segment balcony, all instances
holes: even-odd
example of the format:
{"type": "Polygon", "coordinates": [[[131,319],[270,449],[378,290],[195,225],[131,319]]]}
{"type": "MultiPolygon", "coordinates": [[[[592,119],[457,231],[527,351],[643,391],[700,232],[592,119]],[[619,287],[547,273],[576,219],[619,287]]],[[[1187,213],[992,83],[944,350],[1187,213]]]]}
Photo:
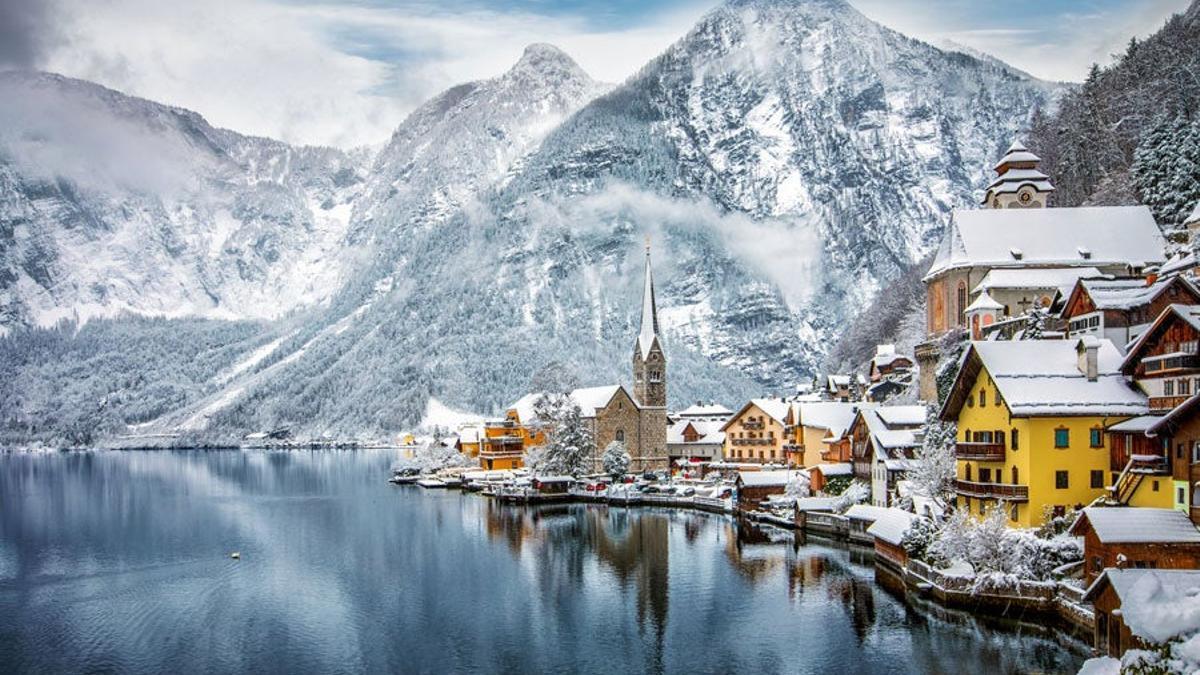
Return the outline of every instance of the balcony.
{"type": "Polygon", "coordinates": [[[521,436],[516,435],[505,435],[485,438],[485,443],[491,445],[522,445],[524,440],[521,436]]]}
{"type": "Polygon", "coordinates": [[[1187,401],[1190,396],[1151,396],[1149,399],[1149,407],[1152,412],[1156,412],[1169,411],[1187,401]]]}
{"type": "Polygon", "coordinates": [[[994,462],[1004,462],[1006,457],[1006,449],[1004,444],[1000,443],[976,442],[958,442],[956,446],[956,457],[960,460],[970,460],[994,462]]]}
{"type": "Polygon", "coordinates": [[[1167,475],[1171,472],[1168,461],[1166,457],[1159,455],[1133,455],[1130,460],[1128,467],[1129,471],[1146,474],[1167,475]]]}
{"type": "Polygon", "coordinates": [[[760,430],[764,428],[763,422],[757,421],[746,421],[741,424],[742,428],[749,430],[760,430]]]}
{"type": "Polygon", "coordinates": [[[1028,501],[1028,486],[997,483],[987,483],[957,480],[956,485],[957,492],[960,496],[989,499],[1024,502],[1028,501]]]}

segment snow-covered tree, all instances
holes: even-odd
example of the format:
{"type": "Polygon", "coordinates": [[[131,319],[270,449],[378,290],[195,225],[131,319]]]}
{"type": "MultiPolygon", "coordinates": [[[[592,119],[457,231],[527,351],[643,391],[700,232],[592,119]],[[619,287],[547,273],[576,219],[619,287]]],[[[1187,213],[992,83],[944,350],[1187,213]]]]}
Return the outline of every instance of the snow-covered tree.
{"type": "Polygon", "coordinates": [[[538,469],[541,473],[580,476],[590,471],[595,450],[594,439],[583,418],[579,406],[566,395],[550,395],[541,396],[535,404],[539,420],[547,424],[547,440],[538,469]]]}
{"type": "Polygon", "coordinates": [[[608,444],[602,456],[602,463],[604,471],[616,480],[623,476],[627,471],[631,462],[631,458],[624,443],[618,440],[614,440],[608,444]]]}
{"type": "Polygon", "coordinates": [[[807,472],[796,471],[790,478],[785,488],[786,495],[790,497],[801,498],[805,498],[811,496],[811,483],[810,478],[807,472]]]}
{"type": "Polygon", "coordinates": [[[843,513],[855,504],[865,503],[871,497],[871,489],[870,484],[864,481],[853,480],[838,497],[833,506],[833,510],[838,513],[843,513]]]}
{"type": "MultiPolygon", "coordinates": [[[[901,544],[909,556],[915,559],[928,561],[929,548],[936,539],[938,529],[936,524],[931,519],[923,517],[918,517],[905,532],[902,538],[901,544]]],[[[930,562],[936,566],[943,566],[930,562]]]]}
{"type": "Polygon", "coordinates": [[[907,479],[916,492],[929,498],[944,509],[953,503],[955,495],[957,462],[955,448],[957,428],[955,423],[939,419],[937,406],[930,404],[927,408],[927,414],[923,444],[916,454],[917,461],[907,473],[907,479]]]}

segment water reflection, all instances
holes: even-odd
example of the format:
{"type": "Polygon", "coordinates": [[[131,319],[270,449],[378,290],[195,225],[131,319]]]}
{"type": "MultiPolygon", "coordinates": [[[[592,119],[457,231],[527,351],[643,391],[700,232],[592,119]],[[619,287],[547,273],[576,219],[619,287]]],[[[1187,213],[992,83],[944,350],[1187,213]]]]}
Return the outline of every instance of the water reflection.
{"type": "Polygon", "coordinates": [[[576,505],[529,507],[502,505],[476,495],[390,486],[381,480],[394,457],[385,452],[219,452],[79,453],[0,456],[0,670],[7,672],[102,670],[149,671],[658,672],[1072,672],[1081,658],[1051,640],[926,607],[912,607],[877,583],[868,553],[700,512],[576,505]],[[228,559],[231,549],[243,552],[241,562],[228,559]]]}

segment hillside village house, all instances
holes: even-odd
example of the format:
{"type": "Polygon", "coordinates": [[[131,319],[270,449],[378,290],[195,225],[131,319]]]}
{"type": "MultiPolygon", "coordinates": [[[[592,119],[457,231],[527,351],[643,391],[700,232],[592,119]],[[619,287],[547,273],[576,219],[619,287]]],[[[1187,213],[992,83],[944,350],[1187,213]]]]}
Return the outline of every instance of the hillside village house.
{"type": "Polygon", "coordinates": [[[1109,339],[1122,352],[1148,328],[1153,321],[1171,304],[1200,304],[1200,288],[1181,274],[1159,279],[1152,275],[1147,278],[1080,279],[1068,293],[1061,314],[1069,337],[1092,335],[1109,339]]]}
{"type": "MultiPolygon", "coordinates": [[[[977,313],[980,332],[987,322],[1021,315],[1034,306],[1049,307],[1055,297],[1082,277],[1140,275],[1147,266],[1163,263],[1165,240],[1147,207],[1107,207],[1045,208],[1054,187],[1036,168],[1040,160],[1018,143],[996,164],[997,179],[987,190],[984,209],[954,211],[931,267],[924,278],[927,295],[927,333],[932,339],[954,329],[969,330],[967,308],[985,294],[994,308],[977,313]]],[[[936,399],[934,372],[940,353],[936,338],[917,346],[916,356],[921,368],[921,397],[927,401],[936,399]]]]}
{"type": "Polygon", "coordinates": [[[667,450],[670,466],[674,469],[699,472],[701,464],[708,462],[720,462],[723,458],[723,448],[726,435],[721,429],[723,421],[680,418],[671,424],[667,432],[667,450]]]}
{"type": "Polygon", "coordinates": [[[1084,539],[1085,583],[1090,584],[1107,568],[1126,567],[1134,568],[1189,569],[1200,568],[1200,532],[1185,514],[1173,509],[1112,507],[1086,507],[1068,532],[1084,539]]]}
{"type": "Polygon", "coordinates": [[[1182,602],[1194,603],[1200,584],[1200,570],[1117,569],[1109,567],[1086,591],[1083,601],[1093,603],[1095,613],[1094,636],[1094,647],[1103,654],[1118,658],[1130,649],[1142,648],[1169,639],[1173,635],[1164,635],[1163,630],[1193,631],[1196,623],[1183,618],[1195,611],[1190,607],[1181,607],[1182,602]],[[1164,615],[1180,617],[1177,622],[1163,622],[1160,618],[1164,615]]]}
{"type": "Polygon", "coordinates": [[[1106,444],[1105,427],[1148,412],[1145,396],[1130,385],[1120,371],[1121,356],[1111,342],[1087,336],[1077,341],[1055,340],[972,342],[964,355],[940,415],[943,420],[957,422],[958,507],[982,515],[988,507],[1004,504],[1011,524],[1026,527],[1041,525],[1046,513],[1060,513],[1108,494],[1110,457],[1106,444]]]}
{"type": "Polygon", "coordinates": [[[751,399],[719,429],[725,433],[724,455],[726,460],[737,462],[768,463],[784,463],[787,459],[783,446],[788,442],[787,429],[791,404],[783,399],[773,398],[751,399]]]}
{"type": "Polygon", "coordinates": [[[1200,525],[1200,396],[1194,395],[1187,401],[1159,419],[1145,433],[1156,441],[1169,462],[1172,482],[1170,506],[1190,516],[1193,523],[1200,525]]]}
{"type": "Polygon", "coordinates": [[[827,440],[841,438],[852,423],[860,408],[872,408],[874,404],[830,401],[792,403],[794,435],[788,449],[788,459],[791,464],[802,467],[812,467],[822,464],[845,462],[851,461],[849,457],[842,458],[837,452],[838,448],[831,448],[827,440]]]}
{"type": "Polygon", "coordinates": [[[534,397],[530,396],[522,399],[508,408],[503,418],[486,422],[483,427],[483,434],[480,438],[480,446],[479,459],[481,468],[488,470],[508,470],[522,467],[525,453],[530,449],[543,445],[546,440],[544,429],[537,423],[533,408],[534,397]]]}
{"type": "Polygon", "coordinates": [[[788,483],[796,476],[796,472],[788,470],[773,470],[771,471],[759,471],[739,472],[736,481],[736,488],[737,494],[736,501],[738,509],[748,511],[756,509],[771,496],[780,494],[784,492],[788,483]]]}
{"type": "Polygon", "coordinates": [[[912,468],[916,449],[922,444],[922,431],[926,418],[926,411],[923,405],[865,407],[860,409],[848,431],[852,446],[853,474],[858,478],[870,481],[872,492],[871,500],[873,505],[884,507],[891,505],[894,499],[897,482],[912,468]]]}

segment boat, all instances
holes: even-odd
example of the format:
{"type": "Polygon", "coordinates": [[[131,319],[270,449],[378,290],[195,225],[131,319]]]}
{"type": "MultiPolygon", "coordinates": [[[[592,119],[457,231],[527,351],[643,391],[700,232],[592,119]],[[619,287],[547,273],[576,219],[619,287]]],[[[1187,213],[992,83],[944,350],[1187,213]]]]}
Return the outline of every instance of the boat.
{"type": "Polygon", "coordinates": [[[388,480],[394,484],[408,484],[415,483],[421,478],[419,470],[412,468],[407,468],[394,471],[392,477],[388,480]]]}
{"type": "Polygon", "coordinates": [[[425,476],[416,481],[416,484],[424,488],[444,488],[448,485],[443,481],[430,476],[425,476]]]}

